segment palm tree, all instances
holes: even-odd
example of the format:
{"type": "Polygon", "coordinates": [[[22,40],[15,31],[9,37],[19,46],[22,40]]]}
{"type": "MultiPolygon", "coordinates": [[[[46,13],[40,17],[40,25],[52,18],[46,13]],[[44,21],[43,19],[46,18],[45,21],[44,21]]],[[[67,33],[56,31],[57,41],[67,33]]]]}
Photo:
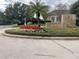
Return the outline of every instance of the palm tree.
{"type": "Polygon", "coordinates": [[[29,5],[28,11],[29,15],[33,17],[36,13],[36,18],[38,22],[39,25],[40,16],[42,15],[44,19],[47,19],[48,5],[47,7],[43,2],[42,4],[41,0],[37,0],[34,2],[30,2],[30,7],[29,5]]]}

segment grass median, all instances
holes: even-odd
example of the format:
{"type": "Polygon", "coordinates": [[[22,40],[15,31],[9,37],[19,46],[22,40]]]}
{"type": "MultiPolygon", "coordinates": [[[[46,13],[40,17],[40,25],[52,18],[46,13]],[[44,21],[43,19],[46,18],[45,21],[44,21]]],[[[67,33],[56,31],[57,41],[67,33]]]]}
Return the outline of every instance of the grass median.
{"type": "Polygon", "coordinates": [[[43,36],[48,37],[79,37],[79,29],[68,29],[56,30],[52,30],[48,29],[47,32],[32,32],[31,30],[27,31],[25,31],[22,29],[16,28],[18,29],[9,29],[5,31],[6,33],[11,34],[20,35],[33,36],[40,36],[45,37],[43,36]]]}

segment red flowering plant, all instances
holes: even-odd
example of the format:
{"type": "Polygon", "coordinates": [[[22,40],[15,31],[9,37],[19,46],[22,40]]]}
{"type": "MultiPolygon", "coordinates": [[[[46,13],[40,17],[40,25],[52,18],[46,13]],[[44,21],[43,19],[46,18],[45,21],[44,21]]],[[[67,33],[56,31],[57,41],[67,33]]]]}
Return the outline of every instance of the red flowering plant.
{"type": "Polygon", "coordinates": [[[39,26],[32,26],[26,25],[28,26],[21,26],[21,29],[39,29],[41,27],[39,26]]]}

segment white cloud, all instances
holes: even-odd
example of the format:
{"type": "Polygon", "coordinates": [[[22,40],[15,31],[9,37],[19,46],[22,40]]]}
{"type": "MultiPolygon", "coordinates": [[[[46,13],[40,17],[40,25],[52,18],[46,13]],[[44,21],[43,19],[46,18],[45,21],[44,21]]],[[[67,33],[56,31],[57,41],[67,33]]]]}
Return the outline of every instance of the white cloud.
{"type": "Polygon", "coordinates": [[[6,7],[6,5],[9,4],[4,1],[6,0],[0,0],[0,10],[4,11],[6,7]]]}
{"type": "Polygon", "coordinates": [[[50,11],[54,10],[56,7],[55,6],[59,4],[64,4],[68,7],[66,8],[69,9],[70,5],[74,3],[74,2],[78,0],[50,0],[52,1],[47,0],[48,5],[51,6],[50,11]]]}
{"type": "MultiPolygon", "coordinates": [[[[55,5],[56,5],[60,3],[66,4],[70,4],[69,5],[75,2],[76,1],[78,0],[50,0],[52,1],[48,0],[41,0],[44,2],[48,5],[52,7],[53,10],[54,6],[55,5]]],[[[0,9],[4,10],[6,6],[5,4],[8,4],[10,2],[5,2],[5,0],[0,0],[0,9]]],[[[27,4],[29,4],[30,1],[35,1],[33,0],[11,0],[15,2],[17,1],[27,4]]]]}
{"type": "Polygon", "coordinates": [[[35,0],[19,0],[22,2],[26,4],[30,4],[28,3],[35,0]]]}

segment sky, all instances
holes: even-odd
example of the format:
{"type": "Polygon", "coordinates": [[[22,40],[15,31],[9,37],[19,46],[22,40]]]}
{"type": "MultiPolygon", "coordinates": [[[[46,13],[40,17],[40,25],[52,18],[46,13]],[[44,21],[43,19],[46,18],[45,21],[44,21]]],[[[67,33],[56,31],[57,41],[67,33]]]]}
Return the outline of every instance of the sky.
{"type": "MultiPolygon", "coordinates": [[[[70,5],[76,1],[78,0],[42,0],[40,1],[45,2],[45,4],[49,5],[51,8],[52,10],[54,7],[54,6],[60,3],[70,5]]],[[[10,2],[8,2],[12,0],[9,0],[0,0],[0,10],[4,11],[6,7],[10,2]]],[[[33,0],[13,0],[11,1],[14,2],[18,1],[26,4],[29,4],[30,1],[35,1],[33,0]]]]}

